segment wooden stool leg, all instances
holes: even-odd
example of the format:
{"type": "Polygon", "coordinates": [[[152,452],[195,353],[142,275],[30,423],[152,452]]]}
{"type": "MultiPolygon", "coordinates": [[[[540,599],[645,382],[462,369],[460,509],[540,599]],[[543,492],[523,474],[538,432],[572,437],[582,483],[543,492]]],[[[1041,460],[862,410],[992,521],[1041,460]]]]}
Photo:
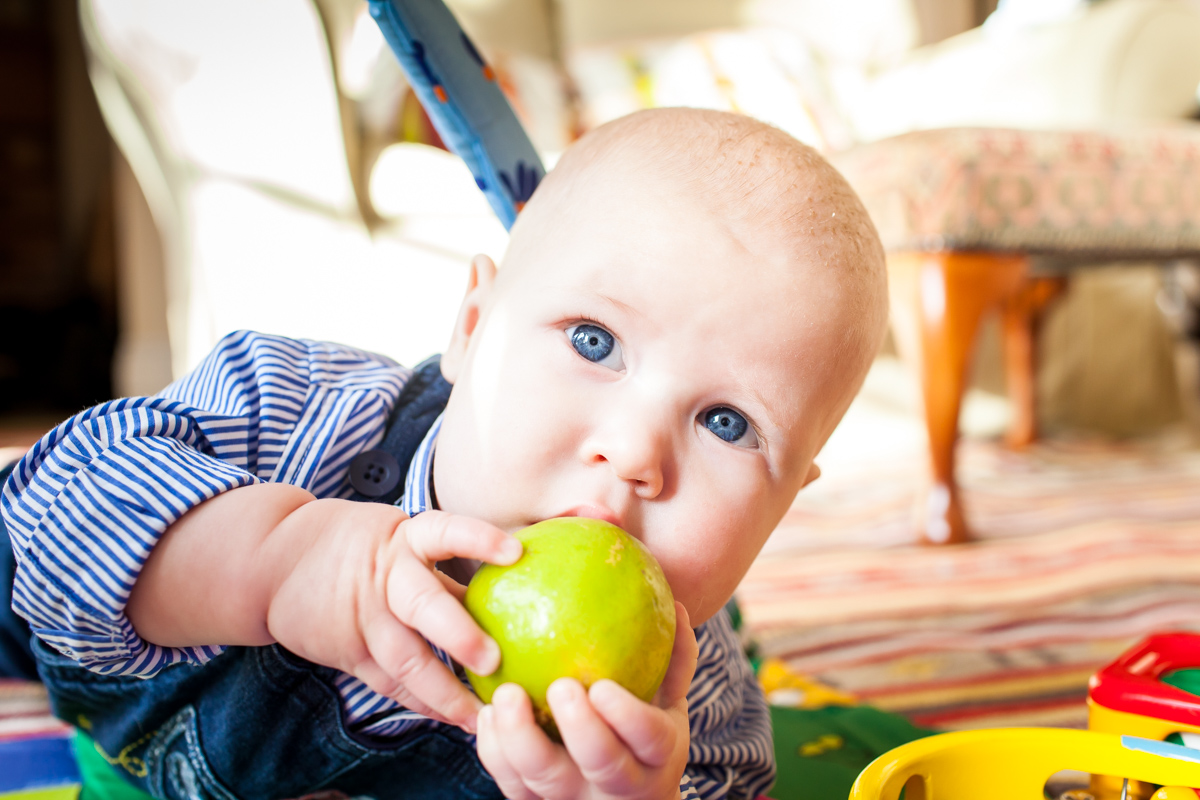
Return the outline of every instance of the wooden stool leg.
{"type": "Polygon", "coordinates": [[[967,252],[891,254],[888,259],[893,333],[902,355],[916,368],[922,389],[926,424],[929,435],[932,476],[929,488],[918,497],[917,526],[923,541],[936,544],[963,542],[970,539],[954,473],[954,452],[958,434],[958,419],[970,360],[980,323],[987,313],[995,311],[1019,290],[1029,266],[1025,256],[967,252]]]}
{"type": "Polygon", "coordinates": [[[1007,443],[1014,448],[1024,448],[1037,438],[1036,415],[1036,369],[1035,346],[1038,323],[1046,307],[1066,286],[1065,278],[1059,277],[1039,277],[1026,280],[1016,293],[1003,303],[1002,320],[1006,384],[1013,411],[1013,419],[1006,436],[1007,443]]]}

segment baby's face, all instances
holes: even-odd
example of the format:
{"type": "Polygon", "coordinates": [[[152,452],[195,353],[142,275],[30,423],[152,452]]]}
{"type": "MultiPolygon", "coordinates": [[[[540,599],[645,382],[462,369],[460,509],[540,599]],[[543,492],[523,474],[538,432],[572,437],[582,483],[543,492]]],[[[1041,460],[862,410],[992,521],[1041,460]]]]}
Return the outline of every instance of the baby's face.
{"type": "Polygon", "coordinates": [[[441,509],[482,518],[510,532],[546,518],[573,515],[609,520],[643,541],[659,560],[676,595],[698,625],[723,605],[813,469],[812,459],[842,412],[844,386],[832,359],[841,313],[833,281],[734,231],[698,200],[651,181],[632,196],[594,197],[590,208],[568,215],[506,263],[494,286],[489,279],[490,263],[483,261],[479,287],[467,295],[457,334],[442,363],[454,386],[436,450],[434,485],[441,509]]]}

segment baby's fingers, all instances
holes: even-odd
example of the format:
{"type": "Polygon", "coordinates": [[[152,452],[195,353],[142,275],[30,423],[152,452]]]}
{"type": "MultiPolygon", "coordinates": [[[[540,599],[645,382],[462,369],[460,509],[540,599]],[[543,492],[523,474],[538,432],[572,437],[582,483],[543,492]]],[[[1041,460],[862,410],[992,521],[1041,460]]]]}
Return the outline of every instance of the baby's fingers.
{"type": "Polygon", "coordinates": [[[467,587],[459,583],[451,577],[443,572],[439,571],[434,573],[446,589],[449,592],[458,600],[462,602],[465,597],[467,587]]]}
{"type": "Polygon", "coordinates": [[[383,612],[364,624],[363,636],[372,661],[358,666],[354,673],[374,690],[408,705],[406,694],[415,698],[437,717],[471,731],[475,731],[477,710],[483,705],[434,654],[420,636],[383,612]]]}
{"type": "Polygon", "coordinates": [[[408,545],[414,554],[431,567],[435,562],[457,557],[504,565],[512,564],[520,558],[523,550],[519,540],[496,527],[480,520],[439,511],[427,511],[402,523],[401,527],[408,545]]]}
{"type": "Polygon", "coordinates": [[[537,796],[524,784],[519,775],[504,755],[500,742],[500,736],[494,721],[494,706],[486,706],[479,711],[478,720],[477,753],[482,764],[496,782],[504,796],[513,800],[538,800],[537,796]]]}
{"type": "Polygon", "coordinates": [[[656,768],[665,766],[675,752],[681,735],[679,727],[687,725],[686,714],[675,710],[665,710],[643,702],[618,684],[610,680],[602,680],[593,685],[587,694],[591,705],[639,762],[647,767],[656,768]]]}
{"type": "MultiPolygon", "coordinates": [[[[559,679],[548,688],[547,697],[567,750],[587,781],[612,794],[629,794],[643,783],[645,770],[605,720],[593,708],[583,687],[574,679],[559,679]]],[[[661,710],[651,709],[661,714],[661,710]]]]}
{"type": "Polygon", "coordinates": [[[422,563],[411,558],[398,560],[392,565],[387,582],[387,603],[390,610],[400,622],[419,632],[427,639],[442,648],[453,658],[478,674],[488,675],[500,665],[500,650],[496,642],[484,632],[439,577],[422,563]]]}
{"type": "Polygon", "coordinates": [[[520,776],[522,783],[539,798],[576,797],[583,786],[583,777],[565,749],[552,743],[534,720],[530,700],[524,691],[514,684],[503,684],[493,694],[492,703],[498,737],[506,760],[520,776]]]}
{"type": "Polygon", "coordinates": [[[429,511],[404,522],[401,527],[410,557],[396,549],[387,582],[387,604],[400,621],[418,631],[476,673],[486,675],[494,671],[499,664],[500,654],[497,644],[483,632],[462,606],[460,594],[430,568],[438,561],[459,556],[504,564],[515,562],[522,553],[520,542],[497,528],[479,520],[437,511],[429,511]]]}
{"type": "Polygon", "coordinates": [[[676,601],[676,632],[672,654],[667,673],[655,697],[656,704],[663,708],[669,708],[685,698],[692,681],[698,656],[698,647],[688,614],[682,603],[676,601]]]}

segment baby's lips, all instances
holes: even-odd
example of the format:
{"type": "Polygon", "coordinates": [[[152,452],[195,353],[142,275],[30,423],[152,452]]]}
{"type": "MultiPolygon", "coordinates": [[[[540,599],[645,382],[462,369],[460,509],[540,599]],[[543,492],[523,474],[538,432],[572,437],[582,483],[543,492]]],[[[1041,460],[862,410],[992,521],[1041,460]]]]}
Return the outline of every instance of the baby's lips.
{"type": "Polygon", "coordinates": [[[580,517],[594,519],[607,522],[620,528],[625,529],[622,521],[616,513],[606,507],[598,505],[580,505],[555,516],[558,517],[580,517]]]}

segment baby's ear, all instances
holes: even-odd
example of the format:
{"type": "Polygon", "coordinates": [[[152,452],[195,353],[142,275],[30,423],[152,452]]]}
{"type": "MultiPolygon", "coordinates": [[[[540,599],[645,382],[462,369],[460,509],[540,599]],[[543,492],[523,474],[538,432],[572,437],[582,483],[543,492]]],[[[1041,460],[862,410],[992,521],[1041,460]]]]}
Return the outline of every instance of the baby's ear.
{"type": "Polygon", "coordinates": [[[484,306],[494,284],[497,270],[493,261],[488,256],[480,254],[472,259],[469,270],[468,286],[457,317],[450,342],[442,356],[440,366],[443,377],[451,384],[456,382],[471,339],[477,327],[484,306]]]}
{"type": "Polygon", "coordinates": [[[807,474],[802,485],[802,488],[815,481],[821,474],[821,469],[815,462],[811,463],[807,474]]]}

